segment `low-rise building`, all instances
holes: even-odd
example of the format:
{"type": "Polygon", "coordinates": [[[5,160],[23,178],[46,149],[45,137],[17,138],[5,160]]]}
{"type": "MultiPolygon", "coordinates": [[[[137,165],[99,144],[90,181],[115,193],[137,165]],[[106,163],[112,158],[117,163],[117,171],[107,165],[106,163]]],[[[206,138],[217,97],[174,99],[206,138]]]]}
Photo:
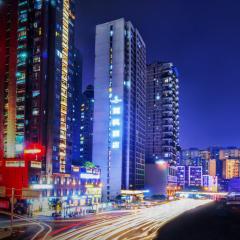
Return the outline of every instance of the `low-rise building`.
{"type": "Polygon", "coordinates": [[[169,165],[167,161],[161,160],[158,161],[154,163],[152,163],[146,164],[146,169],[145,188],[149,191],[149,195],[162,195],[169,196],[173,195],[177,188],[177,168],[174,166],[169,165]]]}
{"type": "Polygon", "coordinates": [[[206,191],[213,192],[217,192],[218,190],[218,180],[217,176],[203,175],[203,190],[206,191]]]}

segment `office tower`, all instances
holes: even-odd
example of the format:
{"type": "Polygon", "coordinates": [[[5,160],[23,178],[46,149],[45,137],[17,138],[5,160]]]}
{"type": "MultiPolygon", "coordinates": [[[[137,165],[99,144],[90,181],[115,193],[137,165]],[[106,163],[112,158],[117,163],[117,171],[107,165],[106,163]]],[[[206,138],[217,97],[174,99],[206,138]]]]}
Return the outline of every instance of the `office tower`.
{"type": "Polygon", "coordinates": [[[94,89],[95,93],[94,112],[93,143],[93,162],[101,167],[103,184],[103,195],[105,199],[110,199],[119,194],[121,189],[140,189],[144,187],[145,144],[145,89],[146,67],[146,49],[144,41],[138,31],[130,22],[122,19],[117,20],[97,25],[96,30],[95,55],[95,70],[94,89]]]}
{"type": "Polygon", "coordinates": [[[80,162],[80,129],[81,117],[80,113],[82,97],[82,59],[80,54],[78,50],[76,49],[75,48],[74,57],[74,70],[73,75],[74,73],[73,79],[74,77],[73,86],[73,119],[72,117],[73,125],[73,130],[72,139],[73,137],[72,144],[72,163],[78,165],[80,162]]]}
{"type": "Polygon", "coordinates": [[[94,89],[92,85],[88,85],[85,91],[83,92],[82,97],[81,112],[80,116],[81,120],[80,135],[80,164],[84,164],[87,161],[92,162],[92,155],[93,135],[93,121],[94,101],[94,89]]]}
{"type": "Polygon", "coordinates": [[[16,108],[16,68],[17,60],[16,62],[17,42],[17,26],[18,8],[17,1],[12,0],[2,2],[0,5],[0,55],[1,56],[0,61],[0,158],[5,157],[9,158],[14,157],[15,151],[15,130],[16,108]]]}
{"type": "Polygon", "coordinates": [[[176,164],[177,157],[177,153],[179,146],[179,97],[178,73],[176,67],[170,62],[155,62],[147,66],[147,89],[146,94],[147,104],[146,102],[147,110],[146,149],[146,163],[152,163],[160,159],[166,159],[170,163],[176,164]]]}

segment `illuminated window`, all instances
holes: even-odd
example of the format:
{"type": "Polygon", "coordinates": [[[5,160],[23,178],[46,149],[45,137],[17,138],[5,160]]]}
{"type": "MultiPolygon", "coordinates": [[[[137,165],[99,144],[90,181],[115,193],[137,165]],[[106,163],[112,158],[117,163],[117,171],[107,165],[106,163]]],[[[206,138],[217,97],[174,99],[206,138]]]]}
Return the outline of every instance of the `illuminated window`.
{"type": "Polygon", "coordinates": [[[57,48],[56,53],[59,58],[62,58],[62,54],[57,48]]]}
{"type": "Polygon", "coordinates": [[[112,125],[115,126],[120,126],[120,119],[113,119],[112,121],[112,125]]]}
{"type": "Polygon", "coordinates": [[[32,114],[34,116],[40,115],[39,114],[39,110],[37,109],[33,109],[32,114]]]}
{"type": "Polygon", "coordinates": [[[23,151],[23,144],[16,144],[16,151],[18,152],[23,151]]]}
{"type": "Polygon", "coordinates": [[[118,142],[113,142],[112,145],[113,150],[114,149],[118,149],[120,147],[120,143],[118,142]]]}
{"type": "Polygon", "coordinates": [[[112,111],[114,115],[115,114],[117,114],[115,115],[120,114],[120,107],[114,107],[112,111]]]}
{"type": "Polygon", "coordinates": [[[118,130],[113,130],[112,132],[112,136],[115,137],[119,137],[120,135],[120,131],[118,130]]]}

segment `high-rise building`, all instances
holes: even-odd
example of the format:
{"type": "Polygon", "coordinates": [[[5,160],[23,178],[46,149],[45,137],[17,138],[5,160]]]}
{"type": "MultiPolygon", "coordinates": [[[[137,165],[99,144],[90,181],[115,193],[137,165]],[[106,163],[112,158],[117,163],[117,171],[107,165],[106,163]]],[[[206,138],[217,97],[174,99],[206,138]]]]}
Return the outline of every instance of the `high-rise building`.
{"type": "Polygon", "coordinates": [[[76,48],[74,55],[74,70],[73,75],[74,73],[73,79],[74,77],[73,86],[73,119],[72,117],[73,125],[73,130],[72,139],[73,137],[72,144],[72,159],[73,163],[79,165],[80,155],[80,131],[81,117],[80,113],[82,97],[82,59],[80,54],[78,50],[76,48]]]}
{"type": "Polygon", "coordinates": [[[177,153],[179,146],[179,92],[178,73],[176,67],[170,62],[155,62],[147,66],[147,89],[146,94],[147,104],[146,102],[147,110],[146,147],[146,163],[152,163],[161,159],[166,159],[170,163],[176,164],[177,157],[177,153]]]}
{"type": "Polygon", "coordinates": [[[130,22],[122,19],[117,20],[97,25],[96,30],[95,55],[95,66],[94,93],[95,97],[94,108],[93,147],[93,162],[101,167],[103,184],[103,195],[105,199],[110,199],[119,194],[121,189],[142,189],[144,185],[145,147],[145,92],[146,70],[146,49],[144,41],[138,31],[130,22]]]}
{"type": "Polygon", "coordinates": [[[92,162],[92,155],[93,135],[93,121],[94,101],[94,89],[92,85],[88,85],[86,89],[83,93],[82,96],[81,108],[81,112],[80,119],[81,117],[80,137],[80,164],[84,164],[87,161],[92,162]]]}
{"type": "Polygon", "coordinates": [[[147,65],[146,101],[146,143],[145,147],[146,159],[146,185],[150,190],[153,185],[159,185],[159,191],[161,185],[161,190],[158,194],[169,194],[170,191],[175,191],[177,184],[177,179],[176,172],[177,174],[176,164],[178,159],[179,143],[179,97],[178,99],[179,92],[178,73],[176,67],[170,62],[157,62],[147,65]],[[154,177],[152,180],[152,169],[155,169],[158,174],[161,178],[154,177]],[[167,167],[158,167],[162,165],[167,167]]]}
{"type": "Polygon", "coordinates": [[[62,173],[63,174],[71,172],[72,142],[72,137],[73,127],[72,123],[73,113],[73,106],[74,86],[73,82],[75,78],[73,73],[74,65],[74,44],[75,4],[75,0],[62,0],[60,1],[49,1],[50,7],[49,11],[50,17],[49,21],[51,22],[50,28],[49,55],[49,72],[48,79],[51,80],[48,87],[49,94],[48,101],[48,128],[47,155],[47,165],[48,167],[47,172],[51,172],[54,174],[62,173]]]}
{"type": "Polygon", "coordinates": [[[33,143],[39,144],[46,148],[46,155],[43,156],[43,170],[47,170],[47,174],[64,174],[71,171],[72,141],[74,110],[74,99],[75,93],[74,81],[79,81],[74,75],[74,24],[75,20],[74,11],[74,0],[31,1],[29,0],[18,0],[16,1],[4,1],[1,8],[1,18],[7,19],[1,26],[5,42],[1,38],[1,45],[6,57],[4,60],[6,66],[5,70],[1,68],[1,76],[4,76],[4,107],[1,99],[1,113],[5,116],[1,124],[5,127],[1,131],[1,136],[3,136],[3,142],[0,148],[1,150],[4,142],[4,152],[6,158],[13,157],[22,157],[24,149],[33,143]],[[2,11],[6,12],[2,16],[2,11]]]}
{"type": "Polygon", "coordinates": [[[5,157],[9,158],[14,157],[15,151],[15,134],[16,130],[15,126],[16,112],[16,83],[17,45],[17,33],[18,11],[18,6],[17,2],[13,0],[8,0],[10,1],[5,1],[0,4],[0,46],[0,109],[0,158],[5,157]]]}

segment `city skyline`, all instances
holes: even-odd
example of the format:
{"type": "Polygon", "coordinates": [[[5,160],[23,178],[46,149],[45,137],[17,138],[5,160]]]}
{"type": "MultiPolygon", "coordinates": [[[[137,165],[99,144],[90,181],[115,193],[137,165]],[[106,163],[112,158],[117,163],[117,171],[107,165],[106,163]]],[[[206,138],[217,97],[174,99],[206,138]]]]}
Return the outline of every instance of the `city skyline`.
{"type": "Polygon", "coordinates": [[[136,1],[87,0],[0,0],[0,196],[0,238],[15,239],[90,239],[94,240],[111,239],[169,239],[191,239],[211,240],[240,239],[240,147],[238,134],[239,116],[236,98],[238,94],[238,66],[234,56],[239,43],[232,33],[239,28],[234,22],[233,8],[223,5],[227,0],[208,3],[202,1],[193,4],[191,0],[175,1],[162,0],[151,2],[146,0],[136,1]],[[176,236],[164,238],[164,232],[168,235],[176,236]]]}
{"type": "Polygon", "coordinates": [[[238,136],[240,131],[238,124],[240,116],[234,109],[238,108],[236,98],[239,85],[238,81],[239,75],[237,68],[237,56],[240,54],[237,45],[240,39],[240,35],[237,26],[239,18],[237,11],[239,3],[229,3],[225,1],[211,2],[204,1],[196,3],[186,0],[180,3],[176,1],[171,2],[163,1],[150,4],[146,1],[116,2],[106,1],[100,3],[93,0],[80,2],[77,6],[77,18],[78,24],[76,38],[84,59],[83,73],[84,86],[93,82],[94,57],[94,29],[95,25],[123,17],[132,21],[141,33],[148,47],[147,52],[147,63],[158,60],[163,61],[171,61],[178,66],[181,81],[180,92],[180,113],[181,117],[180,130],[180,145],[184,148],[194,147],[205,148],[211,146],[240,146],[240,141],[238,136]],[[234,111],[237,113],[233,119],[229,113],[234,111]]]}

